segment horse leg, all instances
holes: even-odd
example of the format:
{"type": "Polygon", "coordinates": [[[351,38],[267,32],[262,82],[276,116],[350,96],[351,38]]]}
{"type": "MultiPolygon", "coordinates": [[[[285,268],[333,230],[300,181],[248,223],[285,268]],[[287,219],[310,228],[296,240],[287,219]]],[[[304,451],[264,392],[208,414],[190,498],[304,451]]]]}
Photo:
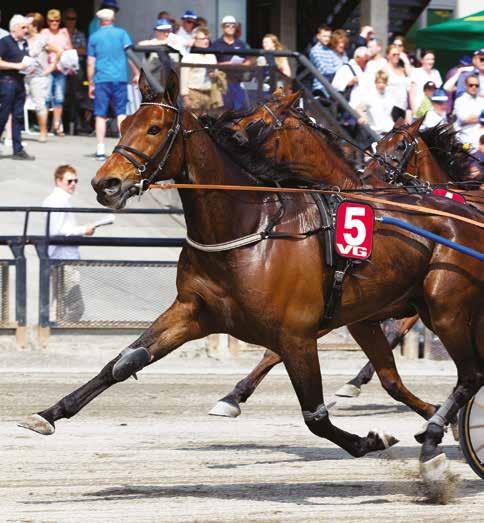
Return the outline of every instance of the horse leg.
{"type": "Polygon", "coordinates": [[[271,350],[267,349],[264,353],[262,360],[256,366],[248,375],[237,383],[232,391],[217,402],[213,409],[208,413],[212,415],[230,417],[236,417],[241,414],[240,403],[245,403],[247,399],[251,396],[259,384],[274,366],[281,362],[281,358],[271,350]]]}
{"type": "Polygon", "coordinates": [[[377,373],[382,385],[389,395],[398,401],[403,403],[427,420],[437,411],[437,407],[421,400],[412,394],[403,384],[396,368],[392,351],[387,339],[384,334],[379,323],[375,322],[361,322],[353,324],[349,327],[351,333],[355,340],[363,350],[375,367],[377,373]]]}
{"type": "Polygon", "coordinates": [[[459,296],[465,295],[466,291],[465,286],[461,285],[443,297],[437,293],[435,287],[430,286],[431,292],[429,299],[430,304],[429,309],[432,330],[437,334],[456,365],[458,378],[456,387],[446,400],[428,422],[426,430],[417,434],[415,439],[422,444],[420,459],[420,470],[424,479],[433,481],[442,479],[447,467],[445,455],[439,445],[443,438],[445,427],[455,419],[458,412],[484,384],[484,342],[482,336],[482,330],[484,326],[484,318],[482,314],[482,301],[476,301],[476,306],[474,310],[462,306],[459,296]]]}
{"type": "MultiPolygon", "coordinates": [[[[418,320],[418,315],[408,318],[404,318],[399,320],[389,319],[382,322],[382,327],[389,344],[392,350],[400,344],[406,334],[418,320]]],[[[361,392],[361,386],[370,382],[374,375],[375,369],[370,360],[365,365],[354,378],[350,380],[337,391],[334,395],[341,397],[358,397],[361,392]]]]}
{"type": "Polygon", "coordinates": [[[54,434],[55,428],[55,422],[63,418],[71,418],[101,393],[116,383],[124,381],[147,365],[165,356],[185,342],[202,337],[208,334],[200,322],[198,311],[198,304],[194,302],[181,302],[177,299],[170,308],[157,319],[139,338],[112,360],[92,379],[47,409],[30,416],[18,425],[44,435],[54,434]]]}
{"type": "Polygon", "coordinates": [[[291,343],[281,345],[284,349],[281,355],[302,409],[303,418],[310,431],[317,436],[328,439],[342,448],[355,457],[361,457],[372,451],[384,450],[398,441],[393,437],[377,431],[370,431],[366,437],[361,437],[338,428],[331,423],[328,411],[324,403],[323,392],[316,340],[300,339],[290,339],[291,343]]]}

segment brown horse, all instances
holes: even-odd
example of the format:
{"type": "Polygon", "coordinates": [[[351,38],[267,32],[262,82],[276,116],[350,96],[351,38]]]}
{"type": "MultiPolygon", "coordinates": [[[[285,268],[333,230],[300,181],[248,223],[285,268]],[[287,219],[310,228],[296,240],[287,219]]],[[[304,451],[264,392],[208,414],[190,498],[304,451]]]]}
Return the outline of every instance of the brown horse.
{"type": "MultiPolygon", "coordinates": [[[[267,130],[266,148],[280,161],[291,161],[298,157],[300,151],[304,149],[306,164],[311,166],[308,174],[313,179],[347,189],[354,189],[362,186],[362,181],[374,187],[389,187],[385,181],[386,169],[409,174],[423,181],[436,184],[452,182],[459,183],[468,167],[469,159],[451,127],[441,126],[418,133],[419,127],[423,119],[419,119],[411,126],[398,126],[378,143],[379,162],[371,162],[360,177],[356,176],[354,166],[346,161],[331,132],[315,124],[307,116],[292,108],[300,94],[285,97],[275,96],[273,100],[252,111],[241,113],[227,113],[217,121],[206,119],[206,125],[229,125],[236,129],[250,134],[267,130]]],[[[385,322],[383,329],[387,338],[374,326],[365,321],[347,328],[366,353],[372,346],[380,357],[396,347],[418,319],[418,314],[407,318],[385,322]]],[[[209,413],[216,415],[234,417],[240,414],[240,403],[246,402],[269,371],[282,360],[268,349],[262,359],[249,375],[238,382],[232,391],[221,399],[209,413]]],[[[396,370],[393,358],[388,356],[384,368],[380,367],[379,376],[383,386],[392,396],[427,418],[432,415],[432,406],[416,398],[405,388],[396,370]]],[[[358,396],[362,386],[370,381],[376,370],[371,359],[353,379],[335,393],[340,396],[358,396]]],[[[466,192],[467,200],[475,201],[479,199],[475,194],[466,192]]],[[[394,182],[408,183],[408,179],[399,180],[393,179],[394,182]]]]}
{"type": "MultiPolygon", "coordinates": [[[[423,438],[421,463],[433,467],[446,461],[438,446],[447,423],[484,382],[484,345],[477,335],[483,329],[480,265],[477,260],[391,226],[376,222],[371,263],[362,263],[351,269],[337,314],[330,320],[324,320],[325,291],[332,283],[332,274],[325,267],[323,256],[324,241],[316,232],[321,230],[320,217],[310,194],[272,198],[269,193],[180,190],[190,241],[183,247],[178,264],[176,301],[143,334],[90,381],[49,408],[27,419],[22,425],[43,434],[53,434],[55,421],[72,416],[107,388],[165,356],[184,343],[217,332],[227,333],[247,342],[268,347],[282,358],[300,403],[305,423],[314,434],[327,438],[356,457],[384,448],[396,441],[371,431],[365,438],[342,430],[331,423],[324,403],[316,339],[329,330],[382,314],[386,317],[408,311],[409,304],[417,308],[427,324],[439,335],[458,367],[458,382],[455,390],[431,419],[423,438]],[[260,240],[244,247],[208,254],[193,245],[220,245],[261,231],[260,240]],[[270,237],[273,233],[283,234],[277,239],[270,237]]],[[[286,168],[267,159],[256,142],[241,144],[231,132],[219,133],[216,143],[191,114],[177,107],[178,83],[176,75],[171,73],[164,95],[155,95],[143,76],[139,84],[144,98],[140,109],[125,122],[120,143],[92,181],[100,203],[115,209],[123,207],[129,197],[148,187],[149,183],[173,178],[180,183],[245,185],[275,177],[275,169],[283,180],[291,176],[286,168]]],[[[453,219],[438,219],[430,213],[405,213],[407,221],[430,231],[477,249],[482,241],[481,229],[453,219]]],[[[392,201],[435,206],[435,198],[392,197],[392,201]]],[[[377,214],[402,216],[391,204],[379,204],[374,207],[377,214]]],[[[455,213],[475,218],[472,212],[449,202],[446,208],[455,213]]]]}

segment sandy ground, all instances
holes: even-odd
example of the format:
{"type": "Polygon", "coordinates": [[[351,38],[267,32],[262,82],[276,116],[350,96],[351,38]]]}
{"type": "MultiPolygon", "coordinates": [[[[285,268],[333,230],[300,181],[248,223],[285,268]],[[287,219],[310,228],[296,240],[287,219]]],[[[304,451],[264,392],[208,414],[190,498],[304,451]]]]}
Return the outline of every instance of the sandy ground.
{"type": "MultiPolygon", "coordinates": [[[[130,380],[109,390],[74,418],[58,422],[56,435],[45,437],[17,428],[14,423],[23,415],[46,407],[90,378],[90,374],[64,371],[52,373],[3,371],[0,383],[0,438],[1,442],[0,517],[1,522],[48,521],[84,522],[99,521],[159,522],[204,521],[403,521],[482,521],[484,506],[483,484],[462,459],[461,452],[449,434],[445,436],[444,445],[452,470],[460,476],[457,498],[444,506],[426,502],[424,487],[416,477],[418,447],[412,436],[422,423],[418,417],[386,396],[377,383],[370,385],[358,399],[345,400],[332,410],[333,421],[339,426],[362,435],[377,425],[400,437],[400,443],[391,450],[355,460],[330,443],[314,436],[304,426],[296,399],[286,376],[280,372],[269,377],[235,420],[207,416],[208,411],[219,397],[229,391],[241,374],[200,374],[144,373],[138,382],[130,380]]],[[[448,394],[454,381],[451,376],[406,378],[411,389],[424,398],[436,402],[448,394]]],[[[343,382],[344,377],[331,375],[324,378],[328,397],[343,382]]]]}

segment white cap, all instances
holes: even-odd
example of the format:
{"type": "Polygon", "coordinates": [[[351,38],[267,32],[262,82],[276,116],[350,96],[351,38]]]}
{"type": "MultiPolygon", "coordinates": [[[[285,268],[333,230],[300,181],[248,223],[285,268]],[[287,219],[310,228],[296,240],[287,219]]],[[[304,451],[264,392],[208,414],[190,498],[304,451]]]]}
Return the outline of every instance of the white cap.
{"type": "Polygon", "coordinates": [[[101,9],[96,12],[96,16],[99,20],[104,21],[113,21],[115,17],[115,11],[111,9],[105,8],[101,9]]]}
{"type": "Polygon", "coordinates": [[[221,22],[222,25],[229,23],[237,24],[236,18],[231,15],[227,15],[225,16],[224,16],[221,22]]]}
{"type": "Polygon", "coordinates": [[[12,30],[15,26],[22,25],[29,25],[31,20],[19,14],[15,14],[10,20],[9,25],[9,30],[12,31],[12,30]]]}

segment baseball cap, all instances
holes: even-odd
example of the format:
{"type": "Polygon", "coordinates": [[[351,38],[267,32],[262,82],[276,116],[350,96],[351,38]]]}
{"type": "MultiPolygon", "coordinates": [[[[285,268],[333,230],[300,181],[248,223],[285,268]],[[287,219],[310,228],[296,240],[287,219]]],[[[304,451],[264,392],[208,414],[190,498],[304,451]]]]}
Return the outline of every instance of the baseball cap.
{"type": "Polygon", "coordinates": [[[59,10],[55,9],[52,9],[47,12],[47,19],[50,20],[60,20],[61,18],[61,14],[59,10]]]}
{"type": "Polygon", "coordinates": [[[459,60],[459,64],[464,66],[468,66],[472,65],[472,60],[471,56],[467,55],[463,55],[459,60]]]}
{"type": "Polygon", "coordinates": [[[161,31],[171,31],[172,29],[172,25],[170,21],[164,18],[160,18],[162,19],[158,19],[154,27],[154,30],[161,31]]]}
{"type": "Polygon", "coordinates": [[[221,23],[222,25],[231,23],[232,24],[236,24],[237,22],[234,16],[228,15],[227,15],[223,17],[221,23]]]}
{"type": "Polygon", "coordinates": [[[430,89],[435,90],[437,88],[436,84],[432,81],[428,81],[424,84],[423,89],[424,90],[430,89]]]}
{"type": "Polygon", "coordinates": [[[431,101],[433,102],[437,102],[444,103],[448,102],[448,96],[444,89],[439,88],[434,91],[431,97],[431,101]]]}
{"type": "Polygon", "coordinates": [[[193,10],[186,10],[184,14],[182,15],[181,19],[184,20],[197,21],[198,17],[193,10]]]}
{"type": "Polygon", "coordinates": [[[96,12],[96,16],[99,20],[104,21],[113,21],[115,16],[115,13],[113,9],[109,8],[104,8],[102,9],[101,9],[96,12]]]}
{"type": "Polygon", "coordinates": [[[474,50],[473,56],[482,55],[484,55],[484,48],[481,48],[479,49],[475,51],[474,50]]]}
{"type": "Polygon", "coordinates": [[[111,9],[117,11],[119,11],[119,6],[117,0],[103,0],[102,4],[101,5],[101,9],[111,9]]]}

